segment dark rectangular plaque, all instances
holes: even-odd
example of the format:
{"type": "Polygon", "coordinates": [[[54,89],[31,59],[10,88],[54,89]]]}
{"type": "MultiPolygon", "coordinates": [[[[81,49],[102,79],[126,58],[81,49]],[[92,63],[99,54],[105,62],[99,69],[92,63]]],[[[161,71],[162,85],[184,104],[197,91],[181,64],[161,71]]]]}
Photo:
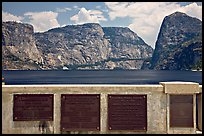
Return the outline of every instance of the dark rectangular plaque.
{"type": "Polygon", "coordinates": [[[138,95],[133,94],[129,95],[108,95],[108,129],[111,130],[139,130],[146,131],[147,129],[147,96],[145,95],[138,95]]]}
{"type": "Polygon", "coordinates": [[[71,131],[78,130],[76,131],[83,130],[95,130],[99,131],[100,129],[100,94],[62,94],[61,97],[61,130],[64,131],[71,131]]]}
{"type": "Polygon", "coordinates": [[[14,94],[14,98],[13,113],[13,121],[53,121],[53,103],[54,101],[53,94],[14,94]]]}
{"type": "Polygon", "coordinates": [[[193,96],[191,95],[170,95],[170,127],[193,127],[193,96]]]}

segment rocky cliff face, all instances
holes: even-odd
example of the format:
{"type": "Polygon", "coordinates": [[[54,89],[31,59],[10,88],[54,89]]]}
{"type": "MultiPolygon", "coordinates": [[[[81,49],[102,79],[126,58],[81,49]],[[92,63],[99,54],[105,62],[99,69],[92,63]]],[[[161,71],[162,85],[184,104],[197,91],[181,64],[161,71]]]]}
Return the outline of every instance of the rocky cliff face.
{"type": "MultiPolygon", "coordinates": [[[[14,23],[12,24],[3,23],[2,25],[5,29],[2,34],[3,43],[4,51],[5,53],[7,48],[15,47],[15,50],[9,54],[4,55],[4,60],[12,56],[20,59],[22,63],[27,61],[29,58],[30,62],[36,64],[37,67],[30,67],[28,68],[33,69],[39,68],[44,69],[61,69],[65,66],[70,69],[125,69],[140,69],[144,60],[136,60],[139,58],[146,58],[152,56],[153,49],[149,46],[138,36],[133,32],[127,28],[103,28],[98,24],[92,23],[81,25],[69,25],[64,27],[52,29],[46,32],[42,33],[33,33],[33,31],[26,31],[31,26],[24,25],[24,24],[20,27],[14,23]],[[10,27],[16,27],[20,30],[15,33],[13,33],[14,30],[8,29],[10,27]],[[18,54],[14,53],[23,48],[26,48],[23,55],[22,51],[18,54]],[[24,39],[24,44],[19,44],[17,43],[24,39]],[[11,41],[15,41],[11,44],[15,46],[8,46],[11,41]],[[22,34],[18,32],[22,30],[22,34]],[[12,39],[8,37],[14,37],[12,39]],[[17,41],[13,39],[18,39],[17,41]]],[[[23,67],[14,66],[10,65],[12,69],[20,69],[23,67]]],[[[12,64],[7,61],[7,63],[2,64],[6,66],[12,64]]],[[[10,69],[8,67],[4,67],[6,69],[10,69]]]]}
{"type": "Polygon", "coordinates": [[[198,66],[202,64],[202,23],[199,19],[193,18],[183,13],[179,12],[175,12],[175,13],[165,17],[161,26],[161,28],[158,37],[153,55],[151,62],[151,69],[155,69],[160,70],[160,69],[173,70],[182,70],[191,69],[196,66],[198,66]]]}
{"type": "Polygon", "coordinates": [[[24,24],[13,22],[3,22],[2,25],[2,64],[3,69],[37,69],[41,68],[39,66],[41,62],[41,55],[38,50],[36,46],[34,37],[33,36],[33,28],[32,26],[28,24],[24,24]]]}
{"type": "Polygon", "coordinates": [[[97,24],[87,24],[88,25],[65,26],[67,27],[53,29],[48,31],[44,33],[36,33],[35,36],[36,41],[36,45],[38,49],[43,55],[44,65],[49,67],[50,68],[57,68],[65,66],[79,65],[88,64],[92,64],[96,62],[102,61],[107,58],[108,54],[110,53],[108,41],[102,37],[104,34],[102,28],[97,24]]]}
{"type": "Polygon", "coordinates": [[[150,57],[150,54],[153,50],[135,33],[128,28],[116,27],[104,27],[103,30],[105,34],[105,38],[109,40],[111,47],[111,52],[110,57],[115,58],[128,58],[132,59],[137,58],[145,58],[150,57]]]}

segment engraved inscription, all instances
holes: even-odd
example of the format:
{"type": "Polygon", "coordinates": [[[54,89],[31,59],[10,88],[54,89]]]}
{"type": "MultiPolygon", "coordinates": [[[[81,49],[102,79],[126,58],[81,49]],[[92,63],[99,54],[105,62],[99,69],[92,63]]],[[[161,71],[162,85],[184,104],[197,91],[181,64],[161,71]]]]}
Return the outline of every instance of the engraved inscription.
{"type": "Polygon", "coordinates": [[[99,130],[100,128],[100,95],[98,94],[62,94],[61,98],[61,130],[67,131],[72,130],[99,130]]]}
{"type": "Polygon", "coordinates": [[[13,120],[16,121],[42,121],[40,120],[47,121],[52,121],[53,119],[53,94],[14,94],[14,98],[13,115],[13,120]]]}
{"type": "Polygon", "coordinates": [[[146,131],[147,129],[147,106],[146,95],[108,95],[108,126],[109,130],[142,130],[146,131]]]}

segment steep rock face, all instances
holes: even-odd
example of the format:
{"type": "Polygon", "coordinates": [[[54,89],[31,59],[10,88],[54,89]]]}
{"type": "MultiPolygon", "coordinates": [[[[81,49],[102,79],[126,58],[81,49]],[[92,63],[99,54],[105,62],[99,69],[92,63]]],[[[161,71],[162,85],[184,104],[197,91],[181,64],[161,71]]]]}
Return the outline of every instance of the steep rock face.
{"type": "Polygon", "coordinates": [[[60,28],[56,28],[43,33],[36,33],[35,35],[36,43],[37,47],[39,50],[43,55],[44,65],[49,67],[50,68],[58,68],[63,66],[74,65],[92,64],[99,61],[102,61],[107,58],[108,54],[110,53],[109,44],[107,40],[103,38],[104,33],[103,32],[102,28],[97,24],[87,24],[85,25],[79,25],[67,26],[60,28]]]}
{"type": "Polygon", "coordinates": [[[115,58],[127,58],[131,59],[138,58],[144,58],[151,57],[151,53],[153,52],[153,49],[149,46],[135,33],[128,28],[116,27],[103,27],[104,32],[105,34],[105,38],[108,39],[111,45],[111,49],[112,51],[110,55],[110,57],[115,58]]]}
{"type": "Polygon", "coordinates": [[[31,25],[27,24],[23,24],[15,22],[2,22],[2,61],[3,69],[37,69],[40,67],[38,66],[41,62],[41,55],[38,50],[35,44],[35,40],[33,37],[34,31],[33,33],[33,28],[31,25]]]}
{"type": "Polygon", "coordinates": [[[54,67],[58,69],[64,66],[68,67],[70,69],[113,69],[117,68],[124,69],[140,69],[143,61],[139,60],[134,60],[138,58],[151,57],[153,49],[149,46],[140,38],[133,32],[127,28],[102,28],[99,24],[91,23],[81,25],[70,25],[60,28],[56,28],[43,33],[35,33],[36,44],[39,51],[43,54],[44,65],[50,68],[54,67]]]}
{"type": "Polygon", "coordinates": [[[202,35],[201,35],[194,38],[193,39],[183,43],[182,45],[183,49],[176,52],[174,56],[175,62],[176,64],[177,62],[177,69],[185,70],[186,69],[202,69],[202,35]]]}
{"type": "Polygon", "coordinates": [[[123,68],[124,69],[141,69],[142,63],[143,65],[144,60],[136,60],[139,58],[148,58],[152,56],[153,50],[150,46],[145,43],[139,36],[128,28],[126,27],[103,27],[103,30],[105,34],[105,38],[110,42],[111,48],[111,52],[109,56],[111,58],[116,58],[120,60],[127,60],[125,61],[109,62],[105,64],[105,66],[112,69],[112,67],[119,69],[123,68]]]}
{"type": "Polygon", "coordinates": [[[32,25],[13,22],[3,22],[2,25],[2,43],[3,69],[61,69],[66,66],[69,69],[140,69],[144,60],[136,60],[139,58],[144,58],[151,57],[153,49],[149,46],[136,34],[127,28],[116,28],[112,27],[108,28],[103,28],[98,24],[94,23],[90,23],[82,25],[70,25],[63,27],[55,28],[42,33],[33,33],[33,29],[32,25]]]}
{"type": "Polygon", "coordinates": [[[175,12],[175,13],[165,17],[161,26],[161,27],[156,44],[151,63],[151,69],[155,69],[178,70],[190,69],[194,66],[192,65],[197,65],[197,63],[202,63],[202,23],[199,19],[193,18],[183,13],[179,12],[175,12]],[[192,60],[194,61],[189,61],[192,60]]]}

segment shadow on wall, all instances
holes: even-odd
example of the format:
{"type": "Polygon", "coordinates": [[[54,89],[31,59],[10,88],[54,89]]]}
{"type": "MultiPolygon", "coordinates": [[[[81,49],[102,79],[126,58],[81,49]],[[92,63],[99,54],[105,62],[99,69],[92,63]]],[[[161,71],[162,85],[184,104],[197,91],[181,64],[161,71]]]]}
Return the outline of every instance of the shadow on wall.
{"type": "Polygon", "coordinates": [[[39,131],[43,134],[49,134],[53,133],[53,130],[52,132],[50,126],[52,125],[48,122],[50,121],[40,121],[39,124],[39,131]]]}

